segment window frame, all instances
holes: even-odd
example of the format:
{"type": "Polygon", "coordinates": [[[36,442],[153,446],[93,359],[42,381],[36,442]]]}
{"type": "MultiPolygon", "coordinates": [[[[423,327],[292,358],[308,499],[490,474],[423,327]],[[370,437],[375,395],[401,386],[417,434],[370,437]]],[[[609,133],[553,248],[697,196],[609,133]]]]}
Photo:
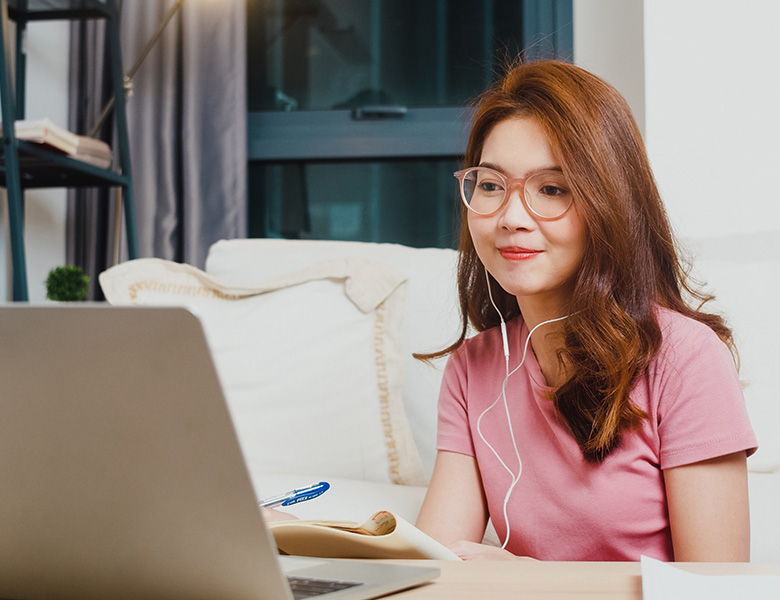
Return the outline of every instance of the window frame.
{"type": "Polygon", "coordinates": [[[352,110],[269,112],[253,112],[248,114],[248,160],[264,162],[335,160],[369,160],[399,158],[460,157],[465,151],[474,109],[459,107],[407,109],[403,116],[360,120],[354,119],[352,110]]]}

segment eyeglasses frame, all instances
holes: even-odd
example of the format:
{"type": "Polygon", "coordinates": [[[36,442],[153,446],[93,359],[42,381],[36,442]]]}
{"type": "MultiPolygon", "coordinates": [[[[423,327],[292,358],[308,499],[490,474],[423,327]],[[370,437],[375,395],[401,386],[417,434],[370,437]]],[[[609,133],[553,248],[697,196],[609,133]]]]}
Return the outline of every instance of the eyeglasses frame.
{"type": "Polygon", "coordinates": [[[534,211],[526,197],[525,185],[528,179],[544,173],[558,173],[557,171],[547,170],[537,171],[521,178],[511,178],[496,170],[489,167],[485,167],[478,166],[459,170],[452,174],[459,182],[459,188],[461,199],[467,209],[477,215],[486,217],[494,215],[503,209],[507,204],[511,196],[512,188],[518,185],[521,187],[521,192],[520,197],[526,210],[530,212],[534,217],[544,221],[552,221],[560,219],[570,210],[574,203],[572,198],[568,206],[560,215],[553,217],[546,217],[534,211]],[[499,206],[493,211],[489,213],[482,213],[475,210],[466,200],[464,189],[464,182],[466,174],[475,170],[479,170],[488,171],[494,174],[506,184],[505,189],[504,198],[499,206]]]}

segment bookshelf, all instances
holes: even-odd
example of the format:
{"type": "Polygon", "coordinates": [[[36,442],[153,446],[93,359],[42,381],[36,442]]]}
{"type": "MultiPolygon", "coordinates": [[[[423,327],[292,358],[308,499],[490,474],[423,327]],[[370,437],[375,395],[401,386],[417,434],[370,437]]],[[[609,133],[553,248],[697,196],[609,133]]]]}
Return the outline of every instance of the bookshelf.
{"type": "Polygon", "coordinates": [[[2,24],[0,31],[0,103],[2,110],[2,145],[0,149],[0,186],[7,190],[13,283],[13,301],[28,301],[28,293],[24,238],[24,193],[26,189],[53,187],[118,187],[122,189],[128,256],[136,259],[138,255],[131,176],[131,171],[119,33],[118,13],[116,0],[0,0],[2,24]],[[46,20],[71,20],[75,19],[105,19],[114,102],[114,114],[117,136],[118,170],[103,169],[59,153],[35,143],[17,139],[14,133],[14,122],[25,118],[25,73],[24,32],[28,22],[46,20]],[[15,48],[11,50],[10,21],[16,24],[15,48]]]}

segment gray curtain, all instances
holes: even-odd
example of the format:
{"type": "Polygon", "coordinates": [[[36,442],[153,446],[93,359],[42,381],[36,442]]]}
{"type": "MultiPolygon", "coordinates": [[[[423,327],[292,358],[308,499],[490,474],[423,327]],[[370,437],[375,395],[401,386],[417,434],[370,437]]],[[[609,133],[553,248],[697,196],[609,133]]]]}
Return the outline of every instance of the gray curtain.
{"type": "MultiPolygon", "coordinates": [[[[205,2],[186,0],[135,75],[127,107],[139,256],[164,258],[203,267],[209,245],[220,239],[247,236],[246,78],[246,17],[245,0],[205,2]]],[[[71,43],[71,107],[70,128],[81,133],[89,131],[110,95],[108,61],[102,21],[87,21],[73,24],[71,43]]],[[[74,190],[69,194],[67,249],[68,261],[83,266],[95,281],[98,274],[114,262],[115,194],[100,190],[74,190]]],[[[121,4],[121,43],[125,73],[129,70],[173,4],[173,0],[133,0],[121,4]]],[[[111,127],[105,126],[99,137],[114,143],[111,127]]],[[[93,286],[92,298],[101,298],[97,284],[93,286]]],[[[123,227],[122,258],[127,257],[123,227]]]]}

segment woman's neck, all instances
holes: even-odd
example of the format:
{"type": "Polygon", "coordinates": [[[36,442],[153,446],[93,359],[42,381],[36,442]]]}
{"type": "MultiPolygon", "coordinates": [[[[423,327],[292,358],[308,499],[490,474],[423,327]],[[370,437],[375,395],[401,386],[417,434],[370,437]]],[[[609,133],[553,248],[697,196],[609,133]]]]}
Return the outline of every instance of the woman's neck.
{"type": "Polygon", "coordinates": [[[565,367],[561,364],[558,358],[558,351],[564,347],[564,323],[560,320],[544,323],[554,319],[559,319],[568,315],[565,308],[561,307],[559,302],[556,302],[549,298],[544,299],[535,297],[531,299],[517,299],[525,323],[529,331],[538,326],[531,337],[530,344],[542,373],[548,386],[555,388],[560,387],[568,378],[565,367]]]}

